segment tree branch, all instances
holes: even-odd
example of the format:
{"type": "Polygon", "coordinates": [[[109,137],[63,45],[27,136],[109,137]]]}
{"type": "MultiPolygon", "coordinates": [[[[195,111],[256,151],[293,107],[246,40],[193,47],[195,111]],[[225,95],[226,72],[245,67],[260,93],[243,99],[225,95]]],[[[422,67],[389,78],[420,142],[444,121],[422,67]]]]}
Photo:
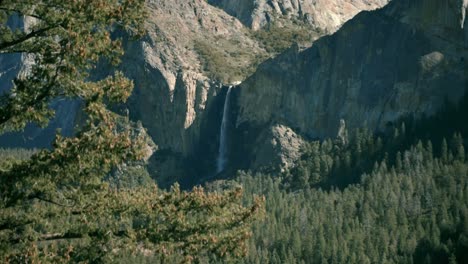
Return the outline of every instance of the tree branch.
{"type": "Polygon", "coordinates": [[[38,197],[33,197],[41,201],[49,203],[55,205],[62,207],[68,208],[72,208],[75,206],[71,205],[68,205],[59,203],[50,199],[44,198],[40,196],[36,196],[38,197]]]}
{"type": "Polygon", "coordinates": [[[20,223],[14,223],[8,222],[0,224],[0,231],[6,230],[10,230],[23,226],[33,223],[33,221],[29,220],[28,221],[20,223]]]}
{"type": "Polygon", "coordinates": [[[12,41],[4,42],[0,43],[0,51],[11,47],[26,41],[32,38],[39,36],[44,33],[52,29],[57,27],[56,25],[52,25],[29,33],[19,38],[12,41]]]}
{"type": "MultiPolygon", "coordinates": [[[[25,103],[25,106],[35,106],[43,100],[44,100],[51,95],[51,91],[50,91],[52,88],[56,83],[57,78],[59,74],[59,70],[60,69],[56,68],[55,73],[51,81],[50,80],[48,86],[44,87],[43,91],[36,97],[34,101],[25,103]]],[[[0,113],[3,115],[0,115],[0,127],[11,119],[14,115],[11,111],[4,111],[5,107],[7,110],[9,106],[7,105],[6,106],[0,105],[0,113]]],[[[60,62],[61,64],[63,59],[63,57],[60,62]]],[[[8,104],[9,102],[6,103],[8,104]]]]}
{"type": "MultiPolygon", "coordinates": [[[[80,239],[86,236],[92,237],[96,237],[100,235],[99,231],[96,230],[96,231],[81,233],[68,232],[62,233],[55,233],[45,234],[41,235],[39,241],[50,241],[54,240],[71,239],[80,239]]],[[[128,232],[124,231],[125,230],[121,230],[116,232],[109,231],[108,233],[109,233],[117,237],[129,237],[128,232]]]]}

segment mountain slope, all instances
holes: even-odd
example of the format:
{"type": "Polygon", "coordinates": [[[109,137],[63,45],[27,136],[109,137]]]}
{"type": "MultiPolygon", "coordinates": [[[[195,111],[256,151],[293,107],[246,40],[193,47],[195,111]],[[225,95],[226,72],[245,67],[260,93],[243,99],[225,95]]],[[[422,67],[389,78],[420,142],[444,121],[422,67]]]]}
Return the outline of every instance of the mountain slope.
{"type": "MultiPolygon", "coordinates": [[[[462,96],[467,87],[468,67],[466,60],[468,53],[466,20],[462,18],[467,9],[466,1],[451,1],[442,3],[435,0],[423,0],[415,1],[395,0],[384,8],[380,10],[361,13],[348,22],[333,35],[324,37],[314,43],[311,48],[301,51],[295,46],[283,54],[262,64],[254,75],[247,79],[239,88],[237,127],[241,131],[247,128],[269,127],[280,124],[293,128],[295,132],[309,138],[336,137],[340,128],[340,120],[344,120],[348,128],[353,128],[366,126],[373,130],[382,130],[391,122],[402,116],[409,115],[417,116],[434,113],[444,102],[445,98],[455,101],[462,96]]],[[[261,136],[265,133],[250,132],[250,139],[242,138],[238,140],[256,142],[252,147],[240,151],[251,153],[252,162],[249,167],[261,167],[265,165],[259,148],[254,147],[272,143],[271,138],[261,136]]]]}
{"type": "Polygon", "coordinates": [[[293,21],[301,21],[315,28],[328,33],[336,31],[341,25],[362,10],[372,10],[383,6],[388,3],[388,0],[271,0],[273,1],[261,0],[254,1],[250,0],[209,0],[209,2],[223,9],[228,13],[236,17],[245,24],[255,30],[268,26],[272,23],[287,24],[293,21]]]}
{"type": "MultiPolygon", "coordinates": [[[[273,15],[278,9],[268,7],[265,1],[257,1],[273,16],[279,18],[271,22],[269,29],[253,31],[236,18],[203,0],[148,0],[149,19],[146,24],[148,35],[138,42],[125,41],[126,52],[120,69],[135,82],[135,91],[126,105],[117,107],[121,114],[126,114],[128,108],[132,121],[140,120],[163,152],[159,154],[156,167],[159,174],[172,181],[175,176],[183,174],[178,168],[189,167],[186,160],[191,160],[195,167],[214,168],[219,141],[219,129],[226,90],[225,85],[244,80],[255,72],[258,64],[296,40],[311,39],[317,28],[326,31],[333,31],[347,19],[353,17],[360,9],[373,9],[386,3],[382,0],[368,1],[296,1],[272,1],[279,4],[279,10],[286,9],[291,5],[290,15],[273,15]]],[[[33,145],[35,141],[47,142],[53,136],[56,128],[73,129],[77,105],[69,102],[61,102],[57,108],[60,120],[45,130],[34,130],[29,136],[33,145]]],[[[297,157],[297,150],[289,151],[287,142],[293,141],[298,148],[302,139],[297,133],[304,135],[303,131],[278,126],[263,132],[264,137],[279,137],[288,136],[288,140],[279,140],[280,153],[289,153],[287,159],[280,155],[274,159],[288,164],[297,157]]],[[[239,122],[248,121],[257,117],[246,112],[239,117],[239,122]]],[[[278,78],[286,79],[294,72],[279,72],[278,78]]],[[[98,69],[97,76],[108,71],[108,67],[104,65],[98,69]]],[[[9,74],[7,78],[2,78],[2,84],[9,82],[14,74],[9,74]]],[[[6,71],[9,63],[1,63],[0,72],[6,71]]],[[[232,5],[237,1],[232,1],[231,7],[243,10],[243,2],[236,6],[232,5]]],[[[269,152],[270,146],[265,146],[262,152],[269,152]]],[[[248,80],[248,85],[253,85],[253,77],[248,80]]],[[[12,141],[2,139],[2,145],[12,141]]],[[[23,138],[17,135],[16,139],[23,142],[23,138]]],[[[0,60],[11,60],[0,56],[0,60]]],[[[268,102],[262,108],[270,107],[268,102]]],[[[191,170],[190,174],[199,174],[191,170]]]]}

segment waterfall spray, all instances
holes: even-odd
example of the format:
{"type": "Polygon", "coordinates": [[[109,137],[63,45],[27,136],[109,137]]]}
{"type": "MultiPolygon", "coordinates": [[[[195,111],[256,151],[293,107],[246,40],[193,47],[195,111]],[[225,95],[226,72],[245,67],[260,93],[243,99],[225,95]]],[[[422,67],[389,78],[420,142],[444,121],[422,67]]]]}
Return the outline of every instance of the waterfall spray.
{"type": "Polygon", "coordinates": [[[231,90],[233,86],[229,86],[226,94],[223,112],[223,115],[220,130],[220,136],[219,149],[217,163],[217,173],[222,172],[225,168],[226,163],[227,159],[227,135],[226,137],[227,129],[227,125],[229,121],[228,119],[229,111],[230,96],[231,90]]]}

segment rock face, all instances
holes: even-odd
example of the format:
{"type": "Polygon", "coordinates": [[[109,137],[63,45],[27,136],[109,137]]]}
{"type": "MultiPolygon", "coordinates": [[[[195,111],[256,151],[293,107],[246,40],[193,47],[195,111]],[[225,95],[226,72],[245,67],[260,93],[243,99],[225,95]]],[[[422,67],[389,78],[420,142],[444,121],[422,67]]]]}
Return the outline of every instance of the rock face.
{"type": "MultiPolygon", "coordinates": [[[[23,59],[21,54],[0,54],[0,95],[12,87],[12,81],[19,73],[23,64],[23,59]]],[[[7,23],[9,27],[16,29],[21,29],[25,28],[24,21],[23,19],[17,16],[13,16],[15,17],[10,18],[7,23]]]]}
{"type": "MultiPolygon", "coordinates": [[[[468,0],[393,0],[385,9],[361,13],[348,22],[334,35],[323,37],[306,50],[301,50],[296,46],[256,68],[259,62],[271,56],[253,31],[271,25],[300,25],[327,32],[334,32],[346,21],[362,10],[371,10],[384,6],[389,0],[148,0],[149,16],[147,23],[148,35],[139,42],[125,42],[126,51],[121,68],[135,83],[134,93],[125,107],[129,109],[131,120],[140,120],[161,150],[156,159],[158,174],[169,181],[182,173],[181,166],[215,168],[220,125],[227,85],[246,79],[233,93],[231,113],[236,129],[232,128],[231,156],[242,166],[231,163],[230,168],[260,168],[271,163],[279,170],[286,168],[299,156],[303,139],[337,135],[342,118],[349,129],[364,125],[377,129],[404,114],[430,113],[436,110],[446,96],[454,100],[461,95],[468,75],[466,68],[468,29],[466,16],[468,0]]],[[[51,136],[56,128],[73,128],[77,105],[72,102],[62,102],[57,108],[57,121],[47,130],[32,129],[27,136],[44,142],[42,135],[51,136]]],[[[10,81],[19,74],[23,60],[20,55],[6,56],[0,57],[0,91],[8,89],[10,81]]],[[[205,172],[191,171],[190,174],[212,177],[205,172]]],[[[12,142],[17,147],[17,142],[0,138],[0,143],[12,142]]],[[[106,73],[104,65],[99,71],[106,73]]]]}
{"type": "MultiPolygon", "coordinates": [[[[262,64],[255,74],[242,83],[239,89],[237,127],[241,130],[246,127],[269,127],[279,124],[293,128],[295,132],[310,138],[335,137],[339,131],[341,118],[345,121],[348,129],[365,126],[377,130],[382,129],[387,123],[405,115],[431,114],[441,106],[446,98],[455,101],[463,95],[468,85],[468,65],[466,61],[468,54],[467,23],[465,17],[467,9],[466,1],[457,0],[449,1],[427,0],[410,1],[404,0],[395,0],[381,10],[361,13],[348,22],[333,35],[324,37],[315,42],[312,47],[302,51],[294,47],[277,57],[262,64]]],[[[255,146],[246,152],[259,152],[255,146]]],[[[271,139],[265,139],[265,145],[271,139]]]]}
{"type": "Polygon", "coordinates": [[[300,158],[301,152],[301,148],[305,142],[303,138],[297,134],[290,128],[286,126],[277,124],[272,126],[264,131],[257,140],[258,144],[258,148],[255,148],[255,153],[252,153],[255,158],[251,164],[251,168],[257,168],[268,167],[268,169],[272,169],[278,171],[282,171],[289,168],[295,164],[293,163],[300,158]]]}
{"type": "Polygon", "coordinates": [[[135,90],[128,106],[135,119],[141,120],[158,145],[162,148],[170,148],[174,151],[186,154],[192,152],[198,142],[199,132],[203,114],[221,88],[220,81],[227,82],[232,80],[217,80],[211,77],[209,72],[204,68],[203,55],[199,49],[208,48],[214,53],[219,52],[223,62],[237,64],[232,68],[240,69],[249,67],[256,54],[265,53],[247,36],[247,32],[239,21],[201,0],[153,0],[148,3],[150,14],[147,22],[148,36],[140,42],[128,44],[126,54],[123,60],[123,69],[127,76],[135,81],[135,90]],[[248,50],[247,58],[240,58],[235,55],[230,55],[237,50],[248,50]]]}
{"type": "Polygon", "coordinates": [[[123,59],[122,69],[128,77],[134,80],[135,84],[134,92],[126,106],[133,120],[140,120],[161,150],[154,159],[154,171],[166,182],[171,182],[184,176],[184,168],[191,167],[191,174],[199,174],[193,171],[194,167],[215,168],[218,143],[218,130],[221,119],[225,91],[223,83],[235,82],[243,79],[253,72],[253,65],[258,64],[259,57],[264,57],[268,55],[252,37],[248,29],[235,18],[201,0],[148,0],[149,18],[145,25],[149,33],[142,41],[126,43],[126,53],[123,59]]]}
{"type": "MultiPolygon", "coordinates": [[[[194,167],[214,167],[219,140],[219,127],[223,110],[224,96],[228,88],[220,83],[228,84],[241,81],[254,72],[254,68],[258,63],[269,55],[247,27],[236,18],[211,5],[205,0],[150,0],[148,4],[150,14],[147,26],[149,34],[142,42],[129,44],[123,65],[124,72],[135,81],[135,91],[128,105],[135,120],[141,120],[158,146],[173,153],[173,157],[163,161],[158,165],[165,177],[172,178],[171,174],[182,174],[176,168],[187,162],[187,158],[193,161],[194,167]]],[[[371,5],[360,4],[351,9],[340,9],[336,12],[346,13],[339,21],[329,26],[334,28],[357,13],[359,8],[365,9],[374,8],[387,1],[377,0],[371,5]]],[[[237,14],[248,13],[254,1],[229,1],[231,10],[237,14]]],[[[330,6],[320,6],[320,8],[333,8],[330,6]]],[[[326,19],[323,23],[332,23],[326,19]]]]}
{"type": "MultiPolygon", "coordinates": [[[[201,0],[148,0],[149,18],[147,22],[148,35],[142,41],[125,43],[126,54],[122,60],[121,68],[127,76],[135,81],[135,90],[127,106],[133,120],[141,120],[151,135],[162,149],[168,148],[185,156],[192,154],[198,143],[203,116],[222,87],[221,83],[229,83],[244,78],[253,71],[254,62],[269,55],[251,37],[248,29],[235,18],[201,0]]],[[[4,146],[31,146],[40,147],[47,146],[55,133],[55,128],[73,129],[77,105],[72,102],[57,105],[56,118],[47,129],[41,130],[34,128],[25,130],[28,144],[21,144],[24,140],[23,135],[9,135],[9,140],[3,138],[0,143],[4,146]]],[[[11,81],[22,72],[26,61],[19,53],[14,55],[0,55],[0,92],[11,88],[11,81]]],[[[25,19],[16,17],[9,22],[14,27],[23,28],[25,19]]],[[[105,75],[109,71],[104,64],[96,73],[97,76],[105,75]]]]}
{"type": "MultiPolygon", "coordinates": [[[[191,163],[190,167],[214,168],[219,141],[219,127],[223,110],[224,97],[227,89],[222,83],[228,85],[242,80],[254,72],[255,66],[269,55],[247,27],[236,18],[213,6],[204,0],[152,0],[148,2],[150,13],[147,23],[148,36],[140,42],[128,44],[123,62],[123,71],[135,81],[135,91],[127,106],[134,120],[141,120],[156,143],[161,149],[171,153],[167,159],[163,159],[155,166],[165,178],[174,178],[182,173],[178,167],[191,163]]],[[[240,11],[245,5],[231,5],[240,11]]],[[[204,170],[201,174],[207,174],[204,170]]]]}
{"type": "MultiPolygon", "coordinates": [[[[55,110],[55,117],[49,123],[48,127],[43,129],[31,124],[27,125],[23,132],[19,133],[7,133],[0,136],[0,147],[15,147],[36,148],[49,147],[55,135],[56,130],[60,128],[63,135],[70,135],[73,131],[75,121],[76,111],[78,107],[78,102],[69,100],[58,100],[51,103],[51,107],[55,110]]],[[[20,77],[27,75],[29,71],[34,58],[30,55],[22,54],[0,54],[0,95],[12,88],[13,84],[13,78],[20,77]]],[[[35,18],[14,16],[9,19],[8,24],[11,28],[28,31],[35,22],[35,18]]]]}
{"type": "Polygon", "coordinates": [[[259,0],[255,1],[251,0],[209,0],[209,2],[220,7],[230,14],[238,18],[245,24],[255,30],[257,30],[273,22],[282,23],[287,23],[293,20],[306,22],[311,26],[315,27],[329,33],[335,31],[345,22],[362,10],[372,10],[383,6],[388,3],[388,0],[259,0]]]}

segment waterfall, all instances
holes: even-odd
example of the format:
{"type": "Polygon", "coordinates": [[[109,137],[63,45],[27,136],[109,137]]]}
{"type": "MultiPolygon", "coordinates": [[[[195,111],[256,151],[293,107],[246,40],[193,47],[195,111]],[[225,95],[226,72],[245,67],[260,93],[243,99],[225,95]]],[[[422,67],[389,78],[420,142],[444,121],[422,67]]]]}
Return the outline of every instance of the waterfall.
{"type": "Polygon", "coordinates": [[[225,167],[227,159],[227,135],[226,137],[227,130],[229,109],[230,97],[230,93],[233,86],[229,86],[228,89],[225,99],[223,114],[220,130],[220,136],[219,149],[217,161],[217,174],[225,169],[225,167]]]}

